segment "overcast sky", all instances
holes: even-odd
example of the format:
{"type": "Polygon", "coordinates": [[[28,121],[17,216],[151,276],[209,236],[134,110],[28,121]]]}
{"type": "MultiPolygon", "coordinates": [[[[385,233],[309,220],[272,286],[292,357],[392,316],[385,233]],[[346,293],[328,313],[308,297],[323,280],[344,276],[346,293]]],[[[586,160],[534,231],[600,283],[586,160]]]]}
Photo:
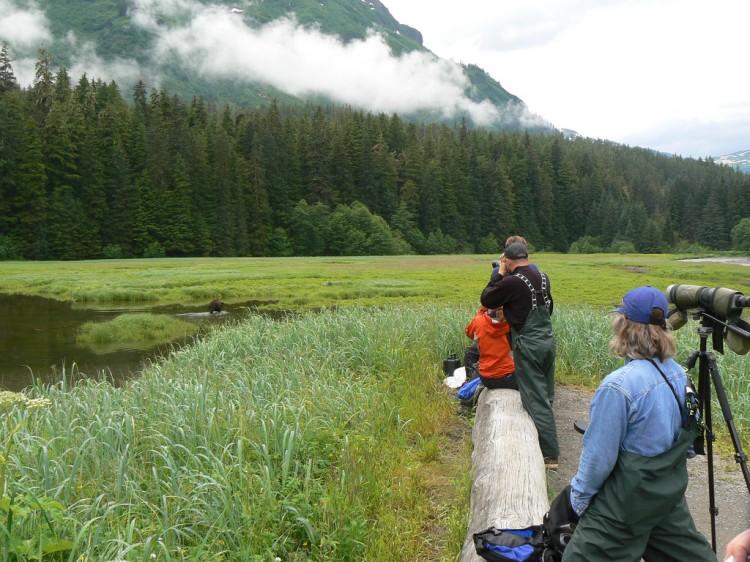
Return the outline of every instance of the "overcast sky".
{"type": "Polygon", "coordinates": [[[383,0],[392,13],[401,22],[417,28],[423,33],[425,46],[442,57],[480,65],[512,93],[524,100],[531,110],[560,127],[573,129],[587,135],[689,156],[721,155],[750,147],[750,0],[461,0],[383,0]]]}

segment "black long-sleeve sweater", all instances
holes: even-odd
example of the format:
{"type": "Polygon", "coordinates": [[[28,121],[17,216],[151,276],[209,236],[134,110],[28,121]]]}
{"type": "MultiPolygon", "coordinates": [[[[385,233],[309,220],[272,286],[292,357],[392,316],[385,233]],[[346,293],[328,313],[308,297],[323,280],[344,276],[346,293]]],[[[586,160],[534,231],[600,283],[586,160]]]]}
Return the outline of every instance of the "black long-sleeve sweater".
{"type": "MultiPolygon", "coordinates": [[[[521,279],[511,274],[491,281],[483,291],[480,298],[482,305],[488,308],[498,308],[502,306],[507,321],[518,331],[522,328],[531,309],[532,304],[531,293],[527,285],[521,279]]],[[[541,289],[542,280],[539,270],[533,265],[516,267],[513,273],[522,273],[532,284],[537,289],[541,289]]],[[[550,301],[549,313],[552,314],[553,305],[550,282],[548,277],[547,291],[550,301]]],[[[545,306],[539,298],[536,305],[545,306]]]]}

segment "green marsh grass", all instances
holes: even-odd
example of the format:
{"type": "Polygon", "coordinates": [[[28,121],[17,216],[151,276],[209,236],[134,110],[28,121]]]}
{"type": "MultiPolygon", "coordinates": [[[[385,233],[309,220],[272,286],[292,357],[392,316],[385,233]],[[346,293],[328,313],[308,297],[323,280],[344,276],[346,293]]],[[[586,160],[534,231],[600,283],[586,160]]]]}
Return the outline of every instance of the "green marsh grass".
{"type": "Polygon", "coordinates": [[[76,339],[79,344],[92,348],[96,351],[109,352],[114,350],[131,348],[144,349],[190,336],[198,332],[198,325],[165,315],[157,315],[145,313],[123,314],[107,322],[87,322],[82,325],[76,339]]]}
{"type": "MultiPolygon", "coordinates": [[[[132,307],[168,304],[205,304],[216,296],[229,303],[252,303],[259,308],[282,310],[291,308],[312,309],[329,306],[363,306],[423,303],[459,304],[478,302],[479,293],[489,277],[491,261],[498,257],[489,255],[443,255],[439,256],[403,256],[292,258],[184,258],[66,262],[0,262],[0,293],[33,295],[69,301],[84,307],[132,307]]],[[[575,255],[538,253],[532,257],[550,276],[556,303],[563,305],[611,306],[631,287],[647,284],[663,288],[672,283],[689,283],[712,286],[724,286],[750,293],[748,269],[737,265],[681,262],[678,255],[605,254],[575,255]]]]}
{"type": "MultiPolygon", "coordinates": [[[[13,436],[15,446],[8,462],[8,486],[61,502],[65,506],[64,535],[74,543],[69,560],[148,560],[152,554],[163,560],[419,560],[427,549],[425,523],[433,512],[427,478],[446,425],[454,420],[455,404],[440,385],[439,368],[443,353],[461,344],[464,310],[444,309],[437,317],[429,307],[382,310],[349,309],[275,321],[253,315],[240,325],[222,327],[192,347],[179,350],[120,389],[94,381],[32,389],[32,395],[50,399],[51,405],[28,419],[24,431],[13,436]]],[[[447,550],[456,553],[461,544],[449,544],[447,550]]],[[[454,525],[466,523],[454,514],[454,525]]]]}

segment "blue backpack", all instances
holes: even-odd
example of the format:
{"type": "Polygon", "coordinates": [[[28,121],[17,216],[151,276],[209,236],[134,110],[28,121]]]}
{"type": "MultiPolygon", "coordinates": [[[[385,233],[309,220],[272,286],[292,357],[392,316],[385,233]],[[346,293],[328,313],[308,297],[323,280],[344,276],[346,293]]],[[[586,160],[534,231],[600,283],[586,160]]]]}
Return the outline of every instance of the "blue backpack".
{"type": "Polygon", "coordinates": [[[532,562],[541,560],[544,549],[543,534],[541,526],[532,526],[521,529],[498,529],[491,527],[479,533],[473,535],[476,552],[484,559],[493,562],[532,562]]]}
{"type": "Polygon", "coordinates": [[[459,390],[457,394],[458,399],[460,400],[462,405],[471,407],[475,405],[481,391],[484,387],[481,385],[481,381],[479,377],[476,377],[466,382],[459,390]]]}

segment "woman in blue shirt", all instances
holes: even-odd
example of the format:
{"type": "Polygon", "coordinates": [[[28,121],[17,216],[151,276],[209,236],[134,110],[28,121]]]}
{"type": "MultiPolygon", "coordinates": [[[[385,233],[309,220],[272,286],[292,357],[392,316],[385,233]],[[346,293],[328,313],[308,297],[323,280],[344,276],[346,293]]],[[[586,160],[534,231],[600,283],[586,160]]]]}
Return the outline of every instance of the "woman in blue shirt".
{"type": "Polygon", "coordinates": [[[607,561],[638,562],[642,558],[648,562],[673,561],[715,561],[716,557],[705,538],[696,529],[683,495],[687,486],[687,453],[697,433],[696,420],[686,412],[685,396],[688,379],[682,367],[674,361],[675,341],[666,324],[668,304],[663,293],[652,287],[639,287],[626,294],[613,322],[614,334],[611,345],[614,352],[625,359],[625,365],[607,376],[596,391],[590,407],[590,422],[586,431],[578,470],[571,484],[571,504],[580,521],[564,553],[563,562],[588,562],[607,561]]]}

